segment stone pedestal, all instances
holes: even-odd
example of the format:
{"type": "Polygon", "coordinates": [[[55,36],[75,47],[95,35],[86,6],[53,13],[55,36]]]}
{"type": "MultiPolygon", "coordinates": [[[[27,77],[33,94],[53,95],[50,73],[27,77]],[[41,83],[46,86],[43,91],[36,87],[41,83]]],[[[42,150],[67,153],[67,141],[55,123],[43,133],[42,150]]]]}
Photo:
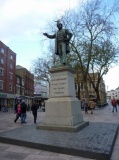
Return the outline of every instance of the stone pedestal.
{"type": "Polygon", "coordinates": [[[42,125],[37,125],[37,128],[44,129],[53,130],[72,131],[76,131],[80,129],[84,126],[88,125],[88,122],[83,122],[83,117],[81,113],[81,106],[80,102],[76,97],[75,91],[74,74],[73,69],[68,66],[60,66],[62,67],[53,68],[50,70],[51,74],[50,94],[50,96],[48,100],[46,102],[46,107],[45,111],[46,111],[43,123],[42,125]]]}

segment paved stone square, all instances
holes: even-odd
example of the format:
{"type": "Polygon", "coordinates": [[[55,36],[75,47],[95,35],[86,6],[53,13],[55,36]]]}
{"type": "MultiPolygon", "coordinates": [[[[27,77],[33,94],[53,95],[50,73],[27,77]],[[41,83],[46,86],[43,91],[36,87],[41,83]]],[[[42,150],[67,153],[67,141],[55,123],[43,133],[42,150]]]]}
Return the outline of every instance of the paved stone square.
{"type": "MultiPolygon", "coordinates": [[[[31,149],[29,148],[11,145],[8,144],[8,145],[1,143],[0,146],[0,155],[2,155],[2,159],[4,160],[5,159],[7,160],[12,159],[16,159],[14,158],[19,152],[26,153],[21,156],[19,156],[19,159],[24,160],[31,159],[35,158],[33,159],[54,159],[58,160],[60,159],[65,160],[63,159],[72,160],[88,160],[90,159],[79,157],[73,156],[57,153],[49,152],[37,149],[31,149]],[[28,152],[29,150],[33,151],[35,152],[28,152]],[[9,156],[9,153],[13,153],[11,154],[9,156]],[[43,155],[43,153],[45,154],[47,155],[43,155]]],[[[18,130],[22,129],[23,130],[22,134],[25,130],[25,128],[29,128],[29,133],[30,131],[30,127],[32,133],[32,128],[36,126],[33,123],[33,118],[31,113],[29,111],[27,114],[27,124],[21,125],[19,121],[15,124],[13,121],[15,116],[13,113],[6,113],[2,112],[1,114],[0,112],[0,132],[6,131],[9,131],[13,137],[14,134],[10,130],[13,129],[18,130]],[[19,129],[14,129],[16,128],[21,128],[19,129]],[[30,126],[31,124],[31,128],[30,126]]],[[[89,114],[91,113],[85,115],[83,111],[82,112],[84,116],[84,120],[86,121],[95,122],[106,122],[104,123],[96,123],[105,125],[105,130],[108,125],[105,124],[109,123],[114,123],[110,127],[115,126],[115,122],[116,123],[119,123],[119,113],[112,113],[112,112],[111,108],[107,107],[106,108],[99,110],[95,110],[93,115],[89,114]]],[[[119,140],[118,140],[119,135],[116,140],[116,141],[111,158],[111,160],[118,160],[119,158],[118,147],[119,149],[119,140]]],[[[38,123],[42,123],[43,117],[45,113],[41,112],[39,112],[38,115],[38,123]]],[[[82,143],[77,145],[77,147],[80,147],[83,143],[84,142],[82,139],[82,143]]],[[[106,140],[102,143],[102,147],[104,143],[105,145],[106,140]]],[[[91,126],[95,123],[90,123],[91,125],[89,126],[91,126]]],[[[70,144],[68,139],[67,144],[70,144]]],[[[78,134],[77,137],[72,137],[74,138],[78,138],[78,134]]],[[[5,132],[7,137],[7,133],[9,132],[5,132]]],[[[103,135],[103,139],[104,137],[106,135],[103,135]]],[[[96,141],[93,138],[94,142],[96,141]]],[[[67,137],[71,138],[70,136],[67,137]]],[[[27,135],[26,136],[28,139],[27,135]]],[[[58,137],[53,137],[56,138],[58,137]]],[[[3,134],[2,132],[1,134],[3,134]]]]}
{"type": "Polygon", "coordinates": [[[112,148],[113,148],[113,143],[114,143],[118,127],[118,124],[116,123],[93,122],[92,122],[90,122],[90,124],[86,127],[80,131],[76,133],[65,132],[53,131],[40,130],[36,129],[36,125],[25,126],[25,127],[15,129],[8,131],[6,131],[0,134],[0,142],[4,142],[6,143],[18,145],[35,148],[38,149],[42,149],[48,151],[52,151],[58,153],[68,154],[73,155],[96,159],[102,160],[103,159],[108,160],[110,156],[112,148]]]}

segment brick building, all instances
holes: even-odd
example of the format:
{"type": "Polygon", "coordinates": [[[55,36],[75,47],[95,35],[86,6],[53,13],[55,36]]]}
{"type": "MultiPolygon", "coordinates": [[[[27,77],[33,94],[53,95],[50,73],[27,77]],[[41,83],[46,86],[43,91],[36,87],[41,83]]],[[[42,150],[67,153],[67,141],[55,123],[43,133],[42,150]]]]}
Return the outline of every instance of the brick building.
{"type": "Polygon", "coordinates": [[[19,65],[16,66],[17,83],[16,89],[16,93],[19,94],[21,99],[25,99],[25,100],[27,104],[31,104],[33,99],[34,93],[34,75],[30,73],[27,69],[19,65]],[[21,81],[20,79],[21,77],[21,81]]]}
{"type": "Polygon", "coordinates": [[[14,102],[15,89],[16,73],[15,75],[16,65],[16,53],[15,53],[8,47],[3,43],[0,40],[0,104],[3,106],[13,106],[14,102]]]}
{"type": "Polygon", "coordinates": [[[16,74],[16,82],[15,91],[16,95],[15,93],[15,97],[17,100],[17,97],[24,97],[25,93],[25,88],[24,79],[20,76],[16,74]]]}

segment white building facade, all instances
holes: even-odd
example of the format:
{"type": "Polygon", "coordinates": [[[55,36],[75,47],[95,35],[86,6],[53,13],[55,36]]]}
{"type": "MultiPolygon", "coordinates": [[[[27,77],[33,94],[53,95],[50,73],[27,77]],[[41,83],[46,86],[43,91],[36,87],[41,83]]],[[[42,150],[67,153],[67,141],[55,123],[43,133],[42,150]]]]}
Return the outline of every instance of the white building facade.
{"type": "Polygon", "coordinates": [[[119,87],[114,90],[107,91],[107,101],[108,101],[114,98],[117,99],[119,99],[119,87]]]}
{"type": "Polygon", "coordinates": [[[38,102],[36,103],[39,103],[40,106],[45,106],[45,100],[49,99],[48,98],[47,89],[47,81],[44,80],[38,77],[34,77],[34,100],[38,102]]]}

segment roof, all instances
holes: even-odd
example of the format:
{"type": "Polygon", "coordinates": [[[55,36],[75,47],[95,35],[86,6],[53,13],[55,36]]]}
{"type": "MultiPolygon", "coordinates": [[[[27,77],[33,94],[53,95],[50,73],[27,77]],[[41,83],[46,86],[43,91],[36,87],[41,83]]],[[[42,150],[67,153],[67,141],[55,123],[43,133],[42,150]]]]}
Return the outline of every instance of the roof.
{"type": "Polygon", "coordinates": [[[21,69],[25,67],[19,66],[21,65],[16,65],[16,69],[21,69]]]}

